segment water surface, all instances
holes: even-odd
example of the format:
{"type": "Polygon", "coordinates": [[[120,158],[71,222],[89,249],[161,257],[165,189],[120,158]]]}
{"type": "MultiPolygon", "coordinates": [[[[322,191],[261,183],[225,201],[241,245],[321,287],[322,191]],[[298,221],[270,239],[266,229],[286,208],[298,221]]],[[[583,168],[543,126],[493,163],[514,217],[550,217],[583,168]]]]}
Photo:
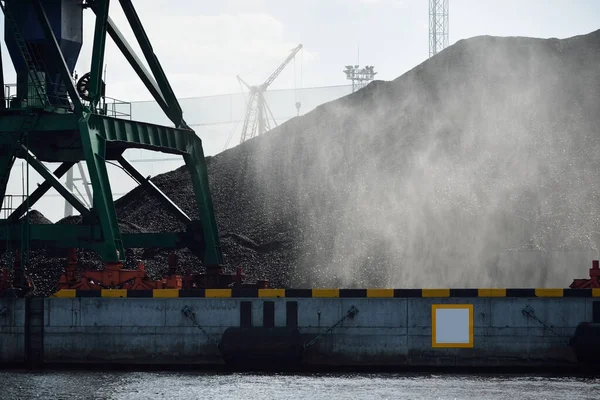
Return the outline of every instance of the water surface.
{"type": "Polygon", "coordinates": [[[0,399],[6,400],[45,399],[135,400],[158,399],[213,399],[250,400],[273,399],[279,400],[296,399],[326,400],[341,399],[357,399],[472,400],[497,399],[526,400],[567,399],[571,400],[600,399],[600,378],[536,376],[485,375],[387,374],[278,374],[236,373],[146,372],[51,371],[40,372],[2,371],[0,375],[0,399]]]}

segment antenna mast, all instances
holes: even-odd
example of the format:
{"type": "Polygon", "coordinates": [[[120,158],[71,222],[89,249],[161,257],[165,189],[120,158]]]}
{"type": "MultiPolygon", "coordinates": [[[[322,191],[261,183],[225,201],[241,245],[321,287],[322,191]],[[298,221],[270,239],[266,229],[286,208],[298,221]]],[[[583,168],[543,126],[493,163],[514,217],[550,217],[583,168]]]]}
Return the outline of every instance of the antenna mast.
{"type": "Polygon", "coordinates": [[[448,46],[449,38],[449,0],[429,0],[429,57],[433,56],[448,46]]]}

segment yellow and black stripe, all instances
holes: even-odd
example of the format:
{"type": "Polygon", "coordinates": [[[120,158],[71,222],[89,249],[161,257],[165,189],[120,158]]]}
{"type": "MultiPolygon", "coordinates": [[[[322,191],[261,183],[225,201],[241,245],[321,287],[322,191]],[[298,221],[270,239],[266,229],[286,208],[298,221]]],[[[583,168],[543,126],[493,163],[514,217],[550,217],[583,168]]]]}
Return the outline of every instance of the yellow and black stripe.
{"type": "Polygon", "coordinates": [[[526,288],[486,289],[482,288],[476,289],[383,289],[379,288],[365,289],[344,289],[326,288],[304,289],[267,289],[244,288],[240,289],[166,289],[144,290],[104,289],[99,291],[93,290],[79,290],[69,289],[57,291],[52,297],[64,298],[87,297],[122,298],[486,298],[495,297],[526,298],[589,297],[600,297],[600,289],[526,288]]]}

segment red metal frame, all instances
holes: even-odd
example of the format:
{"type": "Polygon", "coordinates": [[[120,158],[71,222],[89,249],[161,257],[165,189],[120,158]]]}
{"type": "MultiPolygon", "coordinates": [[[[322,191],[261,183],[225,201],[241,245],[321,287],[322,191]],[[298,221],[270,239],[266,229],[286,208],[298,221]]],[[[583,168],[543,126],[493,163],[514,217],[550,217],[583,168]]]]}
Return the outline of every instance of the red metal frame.
{"type": "Polygon", "coordinates": [[[114,263],[105,265],[104,269],[100,271],[95,271],[84,269],[77,275],[77,249],[69,249],[67,259],[67,264],[64,272],[59,279],[58,288],[63,289],[97,290],[106,289],[148,290],[157,289],[177,289],[181,288],[181,277],[174,275],[170,275],[161,280],[153,280],[148,277],[145,271],[145,265],[139,261],[136,270],[129,270],[123,269],[123,263],[114,263]]]}
{"type": "Polygon", "coordinates": [[[600,288],[600,266],[599,260],[592,260],[592,267],[589,271],[590,277],[589,279],[575,279],[569,288],[583,289],[588,288],[600,288]]]}
{"type": "Polygon", "coordinates": [[[141,290],[164,289],[222,288],[240,288],[244,287],[267,288],[269,282],[260,280],[255,284],[244,284],[244,275],[242,269],[238,267],[235,274],[226,274],[221,267],[208,268],[205,274],[193,274],[188,270],[184,276],[177,275],[178,259],[175,254],[170,254],[168,258],[168,274],[160,280],[151,280],[146,274],[144,264],[139,262],[136,270],[126,270],[121,263],[107,264],[102,271],[82,270],[78,273],[77,249],[68,249],[66,268],[59,280],[58,289],[71,289],[90,290],[113,289],[141,290]]]}

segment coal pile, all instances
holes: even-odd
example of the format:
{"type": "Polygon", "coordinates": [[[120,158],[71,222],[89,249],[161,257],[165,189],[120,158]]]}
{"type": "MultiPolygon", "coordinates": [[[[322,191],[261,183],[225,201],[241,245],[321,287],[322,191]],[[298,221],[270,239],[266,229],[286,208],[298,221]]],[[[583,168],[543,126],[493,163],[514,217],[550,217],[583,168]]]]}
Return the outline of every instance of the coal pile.
{"type": "MultiPolygon", "coordinates": [[[[64,263],[52,255],[48,255],[45,250],[36,249],[32,249],[29,253],[25,252],[21,253],[23,266],[29,264],[26,273],[33,285],[34,294],[39,295],[46,295],[55,291],[58,279],[64,268],[64,263]]],[[[37,210],[33,210],[21,218],[21,222],[24,223],[45,225],[53,223],[37,210]]],[[[0,254],[0,263],[11,266],[14,265],[16,253],[10,251],[0,254]]],[[[13,270],[9,267],[9,279],[13,280],[13,270]]]]}
{"type": "MultiPolygon", "coordinates": [[[[234,217],[233,212],[237,212],[239,217],[244,214],[244,207],[239,204],[231,211],[215,205],[216,218],[219,227],[222,250],[226,261],[226,271],[235,273],[235,268],[241,267],[249,283],[258,279],[269,279],[271,285],[279,287],[289,285],[289,256],[293,249],[291,238],[286,232],[269,232],[270,225],[263,226],[260,236],[249,230],[242,230],[234,223],[228,225],[223,223],[234,217]],[[260,238],[257,242],[254,238],[260,238]]],[[[135,221],[149,232],[172,231],[184,231],[184,225],[163,209],[159,201],[142,187],[139,187],[116,202],[118,218],[122,221],[135,221]]],[[[197,218],[197,213],[193,190],[188,171],[183,167],[171,172],[154,177],[153,182],[192,218],[197,218]]],[[[170,250],[147,251],[139,257],[145,262],[148,270],[162,274],[166,272],[167,258],[170,250]]],[[[190,270],[194,272],[203,272],[202,262],[187,249],[175,251],[178,256],[181,271],[190,270]]],[[[213,166],[214,158],[209,157],[207,161],[214,204],[222,196],[232,195],[232,187],[228,184],[229,177],[224,177],[222,188],[213,183],[213,166]]],[[[246,218],[250,218],[248,226],[260,216],[258,207],[252,204],[246,218]]],[[[252,199],[237,198],[250,204],[252,199]]]]}
{"type": "MultiPolygon", "coordinates": [[[[26,274],[33,288],[35,295],[47,295],[56,292],[59,278],[63,272],[66,264],[66,251],[57,249],[31,249],[29,255],[29,266],[26,270],[26,274]]],[[[100,258],[95,252],[84,249],[78,249],[78,259],[81,265],[86,268],[98,270],[102,268],[103,264],[100,258]]],[[[137,260],[143,259],[140,249],[126,249],[126,268],[134,268],[137,260]]],[[[39,212],[33,209],[29,214],[29,224],[50,224],[52,223],[39,212]]],[[[143,229],[131,223],[120,221],[119,224],[121,232],[133,233],[138,232],[143,232],[143,229]]],[[[57,222],[57,224],[77,224],[81,223],[81,216],[67,217],[57,222]]],[[[7,265],[13,265],[15,254],[10,252],[3,255],[2,260],[7,265]]],[[[155,277],[159,279],[161,270],[155,268],[152,272],[155,277]]],[[[24,264],[27,264],[27,255],[23,254],[24,264]]],[[[26,216],[21,218],[23,222],[26,218],[26,216]]]]}
{"type": "Polygon", "coordinates": [[[31,210],[27,216],[27,214],[21,218],[21,221],[24,221],[28,219],[28,223],[31,224],[39,224],[43,225],[52,224],[52,222],[45,217],[42,213],[36,210],[31,210]]]}
{"type": "MultiPolygon", "coordinates": [[[[576,277],[585,277],[592,258],[597,258],[600,241],[600,112],[600,31],[563,40],[551,39],[480,37],[460,41],[391,82],[374,81],[366,88],[293,119],[266,134],[208,159],[209,177],[218,225],[228,268],[243,267],[250,278],[268,279],[272,286],[319,287],[566,287],[576,277]]],[[[183,227],[140,187],[116,202],[119,219],[148,231],[177,230],[183,227]]],[[[183,168],[154,178],[154,182],[190,215],[194,216],[194,199],[188,175],[183,168]]],[[[189,253],[181,252],[182,264],[201,268],[200,262],[189,253]]],[[[165,254],[157,251],[151,258],[159,270],[165,254]]]]}

